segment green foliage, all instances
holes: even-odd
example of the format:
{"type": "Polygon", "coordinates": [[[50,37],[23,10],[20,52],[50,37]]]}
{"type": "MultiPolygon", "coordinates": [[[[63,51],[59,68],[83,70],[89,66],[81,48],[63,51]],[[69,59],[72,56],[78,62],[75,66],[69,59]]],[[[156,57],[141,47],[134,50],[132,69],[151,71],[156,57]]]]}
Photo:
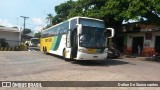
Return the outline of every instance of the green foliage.
{"type": "Polygon", "coordinates": [[[68,16],[69,13],[71,9],[75,7],[75,2],[71,0],[69,1],[68,1],[57,6],[55,6],[55,11],[57,14],[62,16],[62,18],[68,16]]]}
{"type": "Polygon", "coordinates": [[[76,7],[70,11],[69,17],[79,16],[83,16],[97,18],[101,18],[102,16],[101,17],[101,12],[99,11],[101,7],[105,4],[106,0],[78,0],[76,4],[76,7]]]}
{"type": "Polygon", "coordinates": [[[51,27],[53,25],[48,24],[50,25],[48,25],[42,29],[44,30],[51,27]]]}
{"type": "MultiPolygon", "coordinates": [[[[155,22],[158,20],[155,20],[152,19],[156,18],[158,15],[159,13],[160,15],[159,11],[158,13],[155,6],[157,5],[153,3],[156,1],[160,1],[158,0],[143,0],[145,1],[139,0],[125,0],[125,3],[129,5],[125,5],[128,7],[126,7],[122,10],[120,10],[124,12],[120,12],[117,16],[117,19],[122,18],[124,20],[133,19],[140,20],[144,18],[146,18],[148,22],[150,22],[154,23],[155,22]],[[151,21],[149,20],[153,20],[151,21]]],[[[114,7],[111,7],[112,10],[114,7]]],[[[157,6],[159,6],[158,3],[157,6]]],[[[124,3],[123,1],[122,3],[124,3]]]]}
{"type": "Polygon", "coordinates": [[[57,6],[55,6],[55,12],[58,14],[52,18],[52,24],[54,25],[63,21],[66,20],[68,15],[69,15],[70,11],[70,10],[74,8],[76,4],[75,3],[77,2],[70,0],[57,6]]]}
{"type": "Polygon", "coordinates": [[[72,17],[76,16],[80,16],[96,18],[103,19],[108,27],[112,27],[116,29],[118,29],[121,25],[123,21],[127,21],[130,19],[142,21],[144,21],[145,18],[147,20],[145,21],[149,23],[160,24],[160,0],[80,0],[74,1],[70,0],[55,7],[55,12],[56,10],[57,15],[52,18],[53,25],[54,24],[56,24],[65,20],[72,17]]]}
{"type": "Polygon", "coordinates": [[[29,29],[25,29],[25,31],[24,29],[22,33],[25,34],[31,33],[31,30],[29,29]]]}
{"type": "Polygon", "coordinates": [[[157,23],[159,23],[156,21],[160,21],[159,19],[160,9],[160,4],[159,6],[160,0],[126,0],[78,0],[75,8],[70,10],[72,11],[70,12],[69,17],[78,16],[84,16],[96,18],[102,19],[106,21],[107,22],[109,22],[109,20],[112,20],[112,22],[119,22],[124,20],[126,21],[130,19],[143,20],[141,19],[146,18],[148,22],[157,23]]]}
{"type": "Polygon", "coordinates": [[[39,33],[35,33],[34,37],[36,38],[40,38],[41,36],[41,32],[37,32],[39,33]]]}
{"type": "Polygon", "coordinates": [[[53,17],[51,13],[46,15],[48,16],[46,17],[47,21],[47,23],[48,21],[50,25],[52,25],[52,21],[53,17]]]}
{"type": "Polygon", "coordinates": [[[62,16],[61,15],[57,15],[53,17],[52,21],[52,25],[54,25],[63,21],[62,16]]]}

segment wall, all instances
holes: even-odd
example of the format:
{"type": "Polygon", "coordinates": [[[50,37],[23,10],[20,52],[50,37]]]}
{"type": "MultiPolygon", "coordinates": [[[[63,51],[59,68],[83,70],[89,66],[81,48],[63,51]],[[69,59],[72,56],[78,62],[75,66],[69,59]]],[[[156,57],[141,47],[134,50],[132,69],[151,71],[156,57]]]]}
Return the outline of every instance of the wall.
{"type": "Polygon", "coordinates": [[[133,40],[133,37],[139,37],[139,36],[143,36],[144,37],[144,42],[143,42],[143,52],[147,52],[148,49],[148,52],[152,52],[152,53],[155,51],[153,49],[155,49],[155,38],[156,36],[160,36],[160,31],[159,32],[149,32],[152,33],[152,36],[150,40],[146,40],[146,37],[145,36],[146,33],[145,32],[140,32],[140,33],[133,33],[133,34],[129,34],[127,35],[127,50],[131,50],[129,51],[131,53],[132,52],[132,40],[133,40]],[[150,49],[150,50],[149,50],[150,49]],[[152,49],[152,50],[151,50],[152,49]]]}
{"type": "Polygon", "coordinates": [[[128,34],[127,37],[127,47],[132,47],[132,41],[133,37],[137,37],[142,36],[144,37],[144,44],[149,43],[150,45],[150,47],[154,48],[155,44],[155,36],[160,36],[160,32],[152,32],[152,39],[150,40],[146,40],[145,37],[145,33],[140,33],[128,34]]]}
{"type": "Polygon", "coordinates": [[[9,47],[14,47],[19,45],[20,43],[20,39],[21,41],[20,37],[20,33],[18,32],[10,32],[4,31],[0,31],[0,38],[5,38],[7,41],[9,45],[9,47]]]}

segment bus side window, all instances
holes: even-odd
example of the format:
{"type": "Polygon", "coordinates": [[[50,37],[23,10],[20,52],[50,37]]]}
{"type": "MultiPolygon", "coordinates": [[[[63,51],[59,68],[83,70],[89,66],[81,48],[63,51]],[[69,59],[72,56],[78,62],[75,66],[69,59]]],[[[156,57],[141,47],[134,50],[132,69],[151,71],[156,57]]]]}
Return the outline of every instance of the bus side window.
{"type": "Polygon", "coordinates": [[[52,29],[48,30],[48,36],[51,36],[51,30],[52,29]]]}
{"type": "Polygon", "coordinates": [[[58,29],[60,28],[56,27],[55,30],[55,35],[58,35],[59,31],[58,29]]]}
{"type": "Polygon", "coordinates": [[[67,34],[67,31],[69,30],[63,30],[63,34],[67,34]]]}
{"type": "Polygon", "coordinates": [[[67,43],[67,47],[71,47],[71,30],[68,30],[67,35],[67,40],[66,38],[67,42],[65,43],[67,43]]]}
{"type": "Polygon", "coordinates": [[[46,31],[46,35],[45,33],[46,37],[49,36],[49,31],[46,31]]]}

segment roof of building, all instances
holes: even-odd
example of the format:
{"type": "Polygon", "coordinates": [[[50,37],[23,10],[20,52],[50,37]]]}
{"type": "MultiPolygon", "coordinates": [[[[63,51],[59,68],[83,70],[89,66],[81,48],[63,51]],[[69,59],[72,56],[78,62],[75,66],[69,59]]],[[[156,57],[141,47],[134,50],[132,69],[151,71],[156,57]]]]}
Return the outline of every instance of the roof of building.
{"type": "Polygon", "coordinates": [[[20,29],[19,28],[7,27],[0,27],[0,31],[4,31],[11,32],[20,32],[20,29]]]}
{"type": "Polygon", "coordinates": [[[34,37],[34,32],[31,31],[30,33],[24,35],[28,36],[33,37],[34,37]]]}

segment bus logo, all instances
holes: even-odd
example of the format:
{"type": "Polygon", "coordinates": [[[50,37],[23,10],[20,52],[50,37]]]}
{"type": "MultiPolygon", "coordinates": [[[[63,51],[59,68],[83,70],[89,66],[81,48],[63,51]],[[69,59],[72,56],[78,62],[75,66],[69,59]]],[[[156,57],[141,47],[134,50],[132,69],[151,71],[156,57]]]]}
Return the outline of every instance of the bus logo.
{"type": "Polygon", "coordinates": [[[2,82],[2,87],[11,87],[11,82],[2,82]]]}

